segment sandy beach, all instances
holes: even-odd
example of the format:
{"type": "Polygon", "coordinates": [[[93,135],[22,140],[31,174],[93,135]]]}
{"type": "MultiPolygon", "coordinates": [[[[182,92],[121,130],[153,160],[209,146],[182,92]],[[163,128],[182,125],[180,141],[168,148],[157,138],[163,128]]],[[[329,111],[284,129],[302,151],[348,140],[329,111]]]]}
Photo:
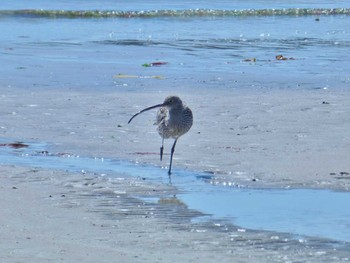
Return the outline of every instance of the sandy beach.
{"type": "Polygon", "coordinates": [[[2,196],[1,200],[2,214],[0,221],[2,231],[1,240],[0,258],[2,262],[76,262],[81,261],[90,262],[233,262],[347,262],[349,258],[348,245],[334,247],[332,243],[325,245],[311,239],[296,239],[287,234],[280,234],[247,230],[219,223],[195,224],[189,222],[190,216],[184,207],[176,211],[184,210],[177,218],[169,219],[164,213],[168,208],[181,207],[185,204],[170,203],[166,205],[159,204],[151,206],[131,197],[137,193],[149,193],[154,196],[176,191],[170,187],[150,185],[139,179],[115,181],[110,189],[101,186],[101,181],[94,175],[69,174],[65,172],[8,166],[1,166],[2,182],[1,188],[2,196]]]}
{"type": "MultiPolygon", "coordinates": [[[[140,194],[154,197],[176,195],[176,186],[156,185],[138,178],[125,178],[122,173],[106,188],[101,177],[89,172],[73,174],[65,171],[1,164],[2,214],[0,224],[2,229],[0,255],[1,262],[78,262],[200,262],[316,262],[345,262],[350,260],[349,248],[347,243],[334,247],[332,241],[326,241],[321,245],[313,239],[295,238],[288,234],[249,230],[219,222],[194,223],[190,220],[198,212],[188,210],[185,204],[173,200],[151,205],[134,197],[140,194]]],[[[349,191],[350,181],[348,176],[350,159],[348,152],[350,141],[349,102],[350,93],[343,91],[317,90],[258,90],[246,92],[241,90],[189,93],[182,89],[173,91],[185,100],[194,112],[195,122],[191,131],[179,140],[174,159],[174,168],[198,171],[205,171],[215,175],[215,182],[231,182],[241,187],[284,188],[324,188],[345,191],[349,191]]],[[[172,94],[169,87],[158,93],[139,92],[129,93],[119,90],[102,93],[89,91],[69,90],[59,91],[32,88],[28,94],[13,87],[1,87],[1,137],[9,142],[45,142],[48,146],[47,151],[57,153],[69,153],[82,156],[111,158],[151,164],[161,167],[168,164],[158,162],[158,152],[161,141],[153,125],[155,113],[148,113],[127,126],[127,120],[136,112],[145,107],[161,102],[165,96],[172,94]]],[[[170,140],[166,145],[166,154],[171,146],[170,140]]]]}
{"type": "Polygon", "coordinates": [[[348,68],[350,39],[350,11],[348,1],[262,1],[225,0],[221,1],[116,1],[106,0],[74,1],[3,1],[0,10],[2,30],[0,45],[0,193],[0,263],[94,262],[183,262],[290,263],[311,262],[350,262],[350,134],[350,77],[348,68]],[[195,118],[192,128],[177,141],[170,178],[167,173],[173,140],[165,140],[163,161],[159,160],[159,151],[162,141],[154,124],[157,110],[147,111],[128,124],[129,118],[144,108],[161,103],[170,95],[178,95],[191,109],[195,118]]]}
{"type": "MultiPolygon", "coordinates": [[[[348,154],[350,139],[348,132],[350,128],[349,116],[350,106],[348,102],[350,93],[346,91],[314,90],[255,90],[251,91],[235,90],[230,91],[220,90],[191,93],[166,87],[159,93],[137,92],[129,93],[122,90],[101,93],[90,91],[64,91],[33,89],[26,94],[11,87],[1,89],[3,114],[0,132],[4,138],[14,141],[38,141],[54,146],[56,152],[64,152],[82,156],[121,159],[167,167],[167,161],[159,162],[158,154],[161,141],[154,125],[156,111],[145,113],[128,125],[127,122],[133,114],[146,107],[162,102],[166,96],[176,93],[191,107],[194,113],[194,124],[189,133],[180,138],[174,158],[174,166],[199,171],[207,171],[216,175],[218,179],[258,187],[301,187],[349,190],[350,182],[348,178],[350,158],[348,154]]],[[[165,146],[166,157],[169,156],[172,140],[167,140],[165,146]]]]}

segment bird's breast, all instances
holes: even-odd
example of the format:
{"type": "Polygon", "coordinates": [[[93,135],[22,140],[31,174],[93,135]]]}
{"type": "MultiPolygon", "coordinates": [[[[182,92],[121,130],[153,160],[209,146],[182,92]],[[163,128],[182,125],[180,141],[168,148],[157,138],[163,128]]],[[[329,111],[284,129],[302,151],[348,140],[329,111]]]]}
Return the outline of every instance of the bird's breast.
{"type": "Polygon", "coordinates": [[[164,110],[160,109],[157,116],[158,132],[162,138],[173,138],[177,139],[188,131],[191,127],[193,122],[193,118],[191,110],[188,107],[183,110],[179,111],[169,111],[165,108],[164,110]]]}

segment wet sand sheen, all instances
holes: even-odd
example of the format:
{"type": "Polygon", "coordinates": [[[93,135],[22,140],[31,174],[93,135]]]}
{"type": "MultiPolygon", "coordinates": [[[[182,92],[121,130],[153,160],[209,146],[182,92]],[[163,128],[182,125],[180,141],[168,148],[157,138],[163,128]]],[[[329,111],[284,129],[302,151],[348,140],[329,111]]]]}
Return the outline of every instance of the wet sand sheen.
{"type": "MultiPolygon", "coordinates": [[[[35,167],[72,172],[93,173],[98,177],[102,175],[106,178],[114,179],[116,174],[124,174],[127,178],[134,177],[154,183],[167,184],[167,180],[178,192],[176,200],[189,208],[209,215],[210,220],[225,220],[244,228],[264,230],[289,233],[294,235],[311,236],[349,242],[350,230],[347,223],[350,216],[350,210],[344,209],[350,201],[350,193],[344,192],[336,192],[325,190],[297,189],[256,189],[240,187],[231,182],[225,182],[226,187],[221,184],[215,185],[215,177],[208,174],[181,170],[177,169],[168,180],[163,170],[156,167],[143,165],[141,166],[131,163],[102,158],[93,159],[76,156],[69,154],[52,154],[48,152],[43,144],[3,143],[7,147],[22,145],[27,145],[21,150],[17,149],[15,153],[10,151],[0,152],[1,162],[5,164],[24,165],[35,167]]],[[[161,197],[151,201],[158,202],[165,199],[171,199],[171,195],[161,197]]],[[[149,196],[139,196],[143,200],[150,201],[149,196]]],[[[105,187],[109,187],[107,179],[105,187]]]]}
{"type": "Polygon", "coordinates": [[[139,178],[116,177],[107,188],[104,180],[91,173],[75,174],[59,171],[11,166],[1,166],[2,179],[0,204],[2,208],[1,226],[7,229],[1,236],[3,250],[0,253],[0,257],[8,262],[17,262],[19,258],[29,262],[44,262],[59,258],[66,260],[84,260],[88,262],[109,262],[113,259],[117,258],[126,262],[152,262],[156,257],[159,262],[192,261],[211,262],[215,260],[222,262],[231,262],[235,260],[243,262],[285,262],[285,260],[296,260],[312,262],[332,262],[347,261],[349,257],[349,243],[334,242],[317,238],[291,236],[283,233],[256,231],[235,227],[223,221],[214,221],[210,223],[190,222],[191,218],[200,214],[191,212],[184,204],[166,196],[178,194],[174,188],[160,184],[153,184],[139,178]],[[161,199],[157,204],[140,201],[135,195],[161,199]]]}

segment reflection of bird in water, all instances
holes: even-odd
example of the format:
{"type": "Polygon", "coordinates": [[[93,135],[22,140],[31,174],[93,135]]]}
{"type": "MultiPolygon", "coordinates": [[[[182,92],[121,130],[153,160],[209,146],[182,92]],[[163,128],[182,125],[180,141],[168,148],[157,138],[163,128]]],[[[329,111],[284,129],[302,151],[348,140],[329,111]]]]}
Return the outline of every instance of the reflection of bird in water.
{"type": "Polygon", "coordinates": [[[129,123],[138,115],[146,111],[156,108],[160,108],[157,114],[156,123],[154,124],[158,125],[157,131],[162,138],[162,144],[160,150],[160,158],[162,161],[164,144],[164,139],[172,138],[175,140],[171,150],[170,163],[168,172],[169,176],[171,174],[172,162],[174,151],[178,138],[189,131],[193,123],[193,117],[191,109],[184,105],[182,101],[179,97],[175,96],[168,96],[162,104],[158,104],[144,109],[134,115],[130,118],[129,123]]]}
{"type": "Polygon", "coordinates": [[[173,197],[165,197],[161,198],[158,200],[158,204],[171,205],[175,205],[179,207],[184,207],[186,209],[189,207],[181,200],[176,197],[176,195],[171,196],[173,197]]]}

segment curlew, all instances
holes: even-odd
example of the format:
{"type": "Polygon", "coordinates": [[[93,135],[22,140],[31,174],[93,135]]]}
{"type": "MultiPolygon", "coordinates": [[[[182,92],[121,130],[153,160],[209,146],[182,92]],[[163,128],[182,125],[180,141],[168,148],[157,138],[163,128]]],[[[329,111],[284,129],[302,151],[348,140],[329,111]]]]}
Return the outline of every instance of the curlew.
{"type": "Polygon", "coordinates": [[[162,160],[163,155],[164,143],[164,139],[173,138],[174,142],[171,151],[169,168],[168,172],[169,176],[171,174],[172,162],[174,152],[177,141],[180,137],[189,131],[193,123],[193,117],[191,109],[184,105],[182,101],[179,97],[175,96],[168,96],[163,103],[152,106],[144,109],[132,116],[128,122],[129,123],[138,115],[144,112],[155,108],[159,108],[156,119],[157,130],[162,139],[162,143],[160,149],[160,160],[162,160]]]}

